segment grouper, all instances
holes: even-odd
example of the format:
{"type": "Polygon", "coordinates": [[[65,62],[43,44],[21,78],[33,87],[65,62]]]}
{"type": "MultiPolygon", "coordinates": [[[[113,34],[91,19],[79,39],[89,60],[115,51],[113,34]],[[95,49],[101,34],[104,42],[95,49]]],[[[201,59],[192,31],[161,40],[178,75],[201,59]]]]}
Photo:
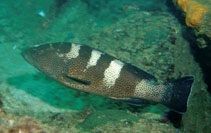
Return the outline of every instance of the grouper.
{"type": "Polygon", "coordinates": [[[185,113],[187,109],[188,100],[191,92],[192,84],[194,80],[194,76],[185,76],[174,81],[170,82],[158,82],[156,78],[152,75],[144,71],[133,65],[120,60],[109,55],[99,50],[92,48],[88,46],[74,43],[51,43],[49,44],[39,45],[23,50],[22,55],[25,59],[25,60],[38,69],[57,81],[71,88],[82,91],[107,97],[113,99],[124,101],[133,104],[138,105],[143,103],[143,101],[149,101],[155,103],[162,104],[166,106],[171,110],[177,112],[181,114],[185,113]]]}

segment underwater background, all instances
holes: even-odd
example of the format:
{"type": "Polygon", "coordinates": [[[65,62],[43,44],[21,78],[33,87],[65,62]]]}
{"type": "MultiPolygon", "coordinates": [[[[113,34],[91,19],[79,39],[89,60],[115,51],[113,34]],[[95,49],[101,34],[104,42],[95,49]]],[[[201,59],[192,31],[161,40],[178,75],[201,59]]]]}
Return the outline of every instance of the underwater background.
{"type": "Polygon", "coordinates": [[[192,133],[207,133],[211,132],[211,99],[210,95],[211,55],[211,0],[98,0],[1,0],[0,3],[0,132],[5,133],[74,133],[82,132],[104,133],[125,133],[129,132],[134,133],[178,133],[183,132],[192,133]],[[66,87],[49,78],[29,64],[22,58],[21,53],[24,48],[54,42],[71,42],[83,44],[96,48],[126,62],[133,64],[142,69],[150,73],[162,81],[169,81],[174,80],[185,75],[194,75],[195,79],[188,105],[188,110],[184,115],[172,114],[169,122],[160,122],[168,109],[161,105],[150,105],[139,107],[135,107],[122,102],[113,100],[95,95],[77,91],[66,87]]]}

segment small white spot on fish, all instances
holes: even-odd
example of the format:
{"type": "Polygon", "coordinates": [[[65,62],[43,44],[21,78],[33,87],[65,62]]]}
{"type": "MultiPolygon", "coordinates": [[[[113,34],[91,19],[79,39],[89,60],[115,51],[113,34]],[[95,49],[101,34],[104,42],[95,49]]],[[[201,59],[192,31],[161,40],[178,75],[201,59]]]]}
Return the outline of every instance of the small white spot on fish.
{"type": "Polygon", "coordinates": [[[124,63],[118,60],[115,60],[111,61],[111,62],[108,68],[104,71],[104,75],[103,82],[106,86],[107,87],[109,88],[113,86],[120,75],[121,69],[123,68],[124,64],[124,63]]]}
{"type": "Polygon", "coordinates": [[[85,71],[89,68],[96,65],[98,61],[103,53],[99,51],[95,50],[92,50],[91,55],[91,56],[88,62],[85,70],[83,71],[85,71]]]}
{"type": "Polygon", "coordinates": [[[79,54],[80,47],[81,45],[72,44],[71,49],[67,54],[65,54],[68,59],[77,58],[79,54]]]}

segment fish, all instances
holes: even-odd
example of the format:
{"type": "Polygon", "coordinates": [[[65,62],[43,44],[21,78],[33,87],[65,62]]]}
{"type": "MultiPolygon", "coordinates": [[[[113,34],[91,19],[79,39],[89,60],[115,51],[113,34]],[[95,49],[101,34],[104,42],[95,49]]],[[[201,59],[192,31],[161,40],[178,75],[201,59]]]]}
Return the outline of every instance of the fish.
{"type": "Polygon", "coordinates": [[[36,68],[50,77],[64,85],[73,89],[107,97],[113,99],[128,102],[126,103],[137,105],[141,105],[143,101],[147,101],[158,104],[161,104],[169,108],[171,110],[183,114],[187,111],[188,101],[191,93],[192,87],[194,80],[194,76],[190,75],[185,76],[176,80],[169,82],[159,82],[154,76],[147,72],[139,68],[134,65],[127,63],[108,54],[104,52],[88,46],[80,44],[67,42],[62,42],[58,43],[52,43],[40,45],[36,45],[32,47],[24,49],[21,54],[25,60],[36,68]]]}

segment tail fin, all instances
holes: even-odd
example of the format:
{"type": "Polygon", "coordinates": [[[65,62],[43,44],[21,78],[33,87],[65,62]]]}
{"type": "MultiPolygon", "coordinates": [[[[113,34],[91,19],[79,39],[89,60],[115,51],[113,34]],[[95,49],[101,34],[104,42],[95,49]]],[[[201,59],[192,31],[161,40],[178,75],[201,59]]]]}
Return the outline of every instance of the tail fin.
{"type": "Polygon", "coordinates": [[[192,84],[194,80],[194,76],[186,76],[182,78],[176,80],[171,83],[173,85],[172,89],[173,93],[172,91],[172,96],[170,102],[167,106],[174,111],[182,114],[186,112],[187,110],[188,99],[191,92],[191,90],[192,84]]]}

